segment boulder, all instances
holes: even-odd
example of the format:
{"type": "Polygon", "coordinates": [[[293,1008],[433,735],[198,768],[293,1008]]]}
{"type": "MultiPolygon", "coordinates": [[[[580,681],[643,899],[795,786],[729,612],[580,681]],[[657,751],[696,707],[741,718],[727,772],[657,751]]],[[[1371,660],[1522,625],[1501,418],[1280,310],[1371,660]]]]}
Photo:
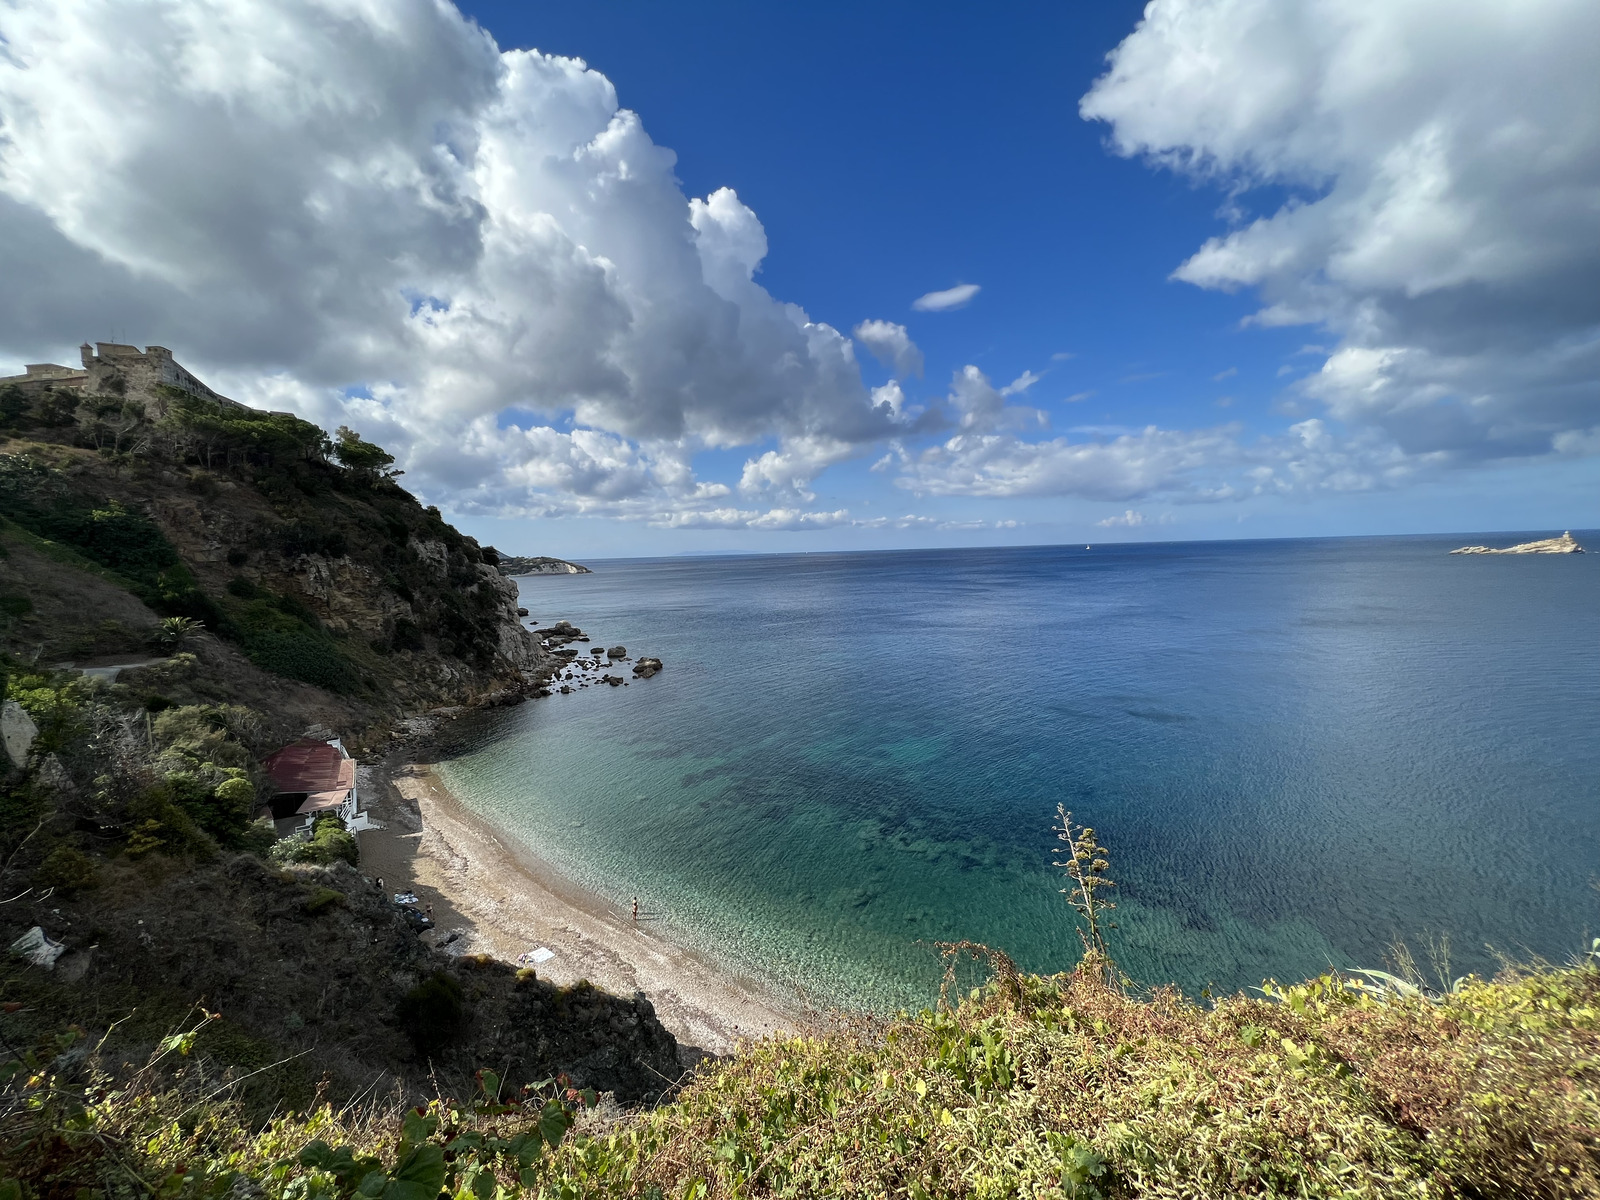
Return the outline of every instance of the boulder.
{"type": "Polygon", "coordinates": [[[15,767],[22,768],[26,766],[32,745],[38,733],[37,727],[26,711],[15,700],[6,700],[0,713],[0,737],[3,741],[5,753],[15,767]]]}
{"type": "Polygon", "coordinates": [[[618,645],[607,649],[606,654],[613,659],[621,659],[626,658],[627,654],[626,647],[622,645],[618,645]]]}
{"type": "Polygon", "coordinates": [[[659,658],[651,657],[641,657],[635,663],[633,670],[634,675],[641,678],[649,678],[664,668],[662,662],[659,658]]]}

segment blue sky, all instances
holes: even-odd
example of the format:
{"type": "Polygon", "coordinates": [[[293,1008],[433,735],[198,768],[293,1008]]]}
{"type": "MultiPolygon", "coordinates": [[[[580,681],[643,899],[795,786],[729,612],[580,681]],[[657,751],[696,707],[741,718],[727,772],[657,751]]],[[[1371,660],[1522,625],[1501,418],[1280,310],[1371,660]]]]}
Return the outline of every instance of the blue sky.
{"type": "Polygon", "coordinates": [[[354,426],[399,452],[413,487],[483,539],[508,550],[583,555],[1600,526],[1599,91],[1580,51],[1596,19],[1587,4],[1199,0],[1067,5],[483,3],[442,11],[424,0],[125,3],[109,8],[191,69],[178,84],[156,62],[106,65],[118,23],[63,20],[26,1],[0,22],[12,59],[0,67],[0,118],[23,133],[0,153],[1,269],[51,261],[102,277],[99,287],[52,290],[0,320],[0,357],[63,356],[85,336],[159,342],[240,398],[354,426]],[[71,155],[113,158],[100,195],[64,197],[42,183],[71,155]],[[967,283],[979,288],[963,307],[918,312],[916,298],[967,283]],[[167,119],[131,123],[117,98],[133,88],[167,119]],[[898,371],[875,358],[870,321],[903,348],[898,371]]]}

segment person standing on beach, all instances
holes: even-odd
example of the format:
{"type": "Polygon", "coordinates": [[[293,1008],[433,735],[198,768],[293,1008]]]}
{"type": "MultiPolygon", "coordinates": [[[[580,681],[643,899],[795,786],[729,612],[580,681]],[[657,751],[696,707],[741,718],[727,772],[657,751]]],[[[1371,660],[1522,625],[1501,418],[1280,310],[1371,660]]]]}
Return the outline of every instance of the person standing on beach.
{"type": "Polygon", "coordinates": [[[633,922],[637,925],[639,916],[638,897],[633,897],[632,912],[633,922]]]}

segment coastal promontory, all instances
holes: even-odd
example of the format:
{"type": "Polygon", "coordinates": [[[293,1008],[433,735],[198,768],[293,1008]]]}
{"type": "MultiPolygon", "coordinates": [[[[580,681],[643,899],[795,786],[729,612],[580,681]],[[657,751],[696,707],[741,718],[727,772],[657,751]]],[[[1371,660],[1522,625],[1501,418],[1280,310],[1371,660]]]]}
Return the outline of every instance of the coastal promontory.
{"type": "Polygon", "coordinates": [[[522,557],[501,555],[499,559],[498,570],[504,576],[575,574],[591,573],[590,569],[581,565],[548,556],[522,557]]]}

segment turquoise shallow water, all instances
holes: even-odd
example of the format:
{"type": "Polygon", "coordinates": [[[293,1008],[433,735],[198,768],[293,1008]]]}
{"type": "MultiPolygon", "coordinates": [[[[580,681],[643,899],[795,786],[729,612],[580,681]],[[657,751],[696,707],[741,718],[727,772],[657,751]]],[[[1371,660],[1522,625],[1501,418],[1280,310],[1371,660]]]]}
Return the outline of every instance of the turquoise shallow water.
{"type": "Polygon", "coordinates": [[[1114,950],[1136,980],[1229,990],[1338,966],[1379,966],[1391,941],[1449,935],[1456,969],[1492,970],[1493,952],[1566,957],[1600,918],[1600,632],[1600,556],[1451,558],[1449,547],[1515,536],[1353,539],[598,562],[594,575],[521,579],[523,601],[541,622],[568,617],[597,639],[666,660],[656,679],[547,699],[461,721],[440,769],[461,799],[623,911],[635,894],[667,935],[771,981],[828,1002],[885,1007],[923,1003],[938,986],[933,941],[970,937],[1008,950],[1027,970],[1065,969],[1079,946],[1052,858],[1051,820],[1058,800],[1098,828],[1119,882],[1114,950]]]}

